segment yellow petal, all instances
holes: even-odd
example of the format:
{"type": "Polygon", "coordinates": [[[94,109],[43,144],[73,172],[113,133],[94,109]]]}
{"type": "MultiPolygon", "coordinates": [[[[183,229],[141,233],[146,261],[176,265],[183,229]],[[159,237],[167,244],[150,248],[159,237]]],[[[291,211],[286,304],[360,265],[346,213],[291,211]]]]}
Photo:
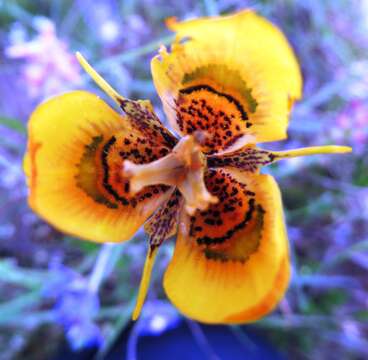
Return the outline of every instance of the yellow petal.
{"type": "Polygon", "coordinates": [[[205,151],[211,153],[223,151],[244,135],[252,135],[257,142],[280,140],[286,137],[288,118],[292,102],[301,97],[302,80],[299,66],[294,54],[285,37],[279,29],[263,18],[248,10],[226,17],[202,18],[179,23],[170,22],[170,27],[177,33],[177,40],[169,52],[164,48],[160,49],[160,54],[153,59],[151,65],[154,83],[163,103],[165,111],[173,127],[181,134],[187,134],[197,130],[207,130],[213,137],[212,142],[208,141],[205,151]]]}
{"type": "Polygon", "coordinates": [[[284,223],[280,193],[277,185],[273,178],[267,175],[244,176],[240,173],[230,173],[224,170],[216,170],[209,173],[207,184],[209,190],[215,195],[221,197],[219,205],[214,206],[205,212],[199,212],[189,219],[183,211],[174,255],[164,276],[164,288],[170,300],[184,315],[204,323],[243,323],[255,321],[272,311],[284,294],[288,285],[290,272],[287,240],[284,223]]]}
{"type": "Polygon", "coordinates": [[[150,187],[132,196],[129,191],[129,182],[122,174],[122,165],[125,158],[138,163],[151,162],[168,153],[169,149],[152,142],[130,126],[127,120],[113,110],[95,95],[81,91],[76,91],[53,98],[39,106],[32,115],[29,124],[29,140],[24,165],[30,191],[29,202],[32,209],[60,230],[89,240],[101,242],[117,242],[129,239],[165,198],[167,188],[162,186],[150,187]]]}

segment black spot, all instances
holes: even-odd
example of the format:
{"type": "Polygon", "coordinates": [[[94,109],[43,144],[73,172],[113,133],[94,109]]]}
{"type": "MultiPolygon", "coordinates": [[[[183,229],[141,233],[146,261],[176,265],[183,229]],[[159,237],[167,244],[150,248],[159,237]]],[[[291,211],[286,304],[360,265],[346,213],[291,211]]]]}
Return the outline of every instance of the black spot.
{"type": "MultiPolygon", "coordinates": [[[[241,114],[242,119],[246,121],[248,120],[248,116],[246,112],[243,107],[238,100],[237,100],[232,96],[228,94],[220,92],[216,90],[212,87],[208,85],[202,84],[204,85],[197,85],[193,86],[183,89],[180,90],[180,93],[185,94],[190,94],[196,91],[205,90],[209,91],[210,92],[219,96],[225,97],[228,101],[234,104],[241,114]]],[[[220,115],[223,116],[226,114],[222,111],[220,111],[220,115]]]]}
{"type": "MultiPolygon", "coordinates": [[[[213,237],[205,236],[197,239],[197,243],[200,245],[205,245],[220,244],[225,242],[231,238],[234,234],[244,228],[247,224],[252,218],[255,210],[256,209],[254,201],[254,199],[249,199],[248,203],[249,207],[248,210],[244,216],[243,220],[233,228],[228,230],[225,235],[217,237],[213,237]]],[[[263,208],[262,211],[264,212],[263,208]]],[[[205,222],[207,223],[206,219],[205,222]]],[[[259,208],[261,208],[260,205],[259,208]]]]}

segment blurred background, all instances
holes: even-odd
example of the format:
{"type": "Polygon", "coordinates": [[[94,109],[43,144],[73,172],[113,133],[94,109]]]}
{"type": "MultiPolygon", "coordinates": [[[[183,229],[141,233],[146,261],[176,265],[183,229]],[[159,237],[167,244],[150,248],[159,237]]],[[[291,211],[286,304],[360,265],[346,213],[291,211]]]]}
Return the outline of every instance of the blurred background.
{"type": "Polygon", "coordinates": [[[0,359],[160,359],[368,359],[368,353],[368,146],[368,1],[348,0],[323,1],[305,0],[250,1],[232,0],[110,0],[53,0],[0,0],[0,359]],[[149,62],[160,44],[169,44],[173,37],[163,24],[167,17],[176,16],[180,19],[229,13],[249,6],[274,22],[286,33],[299,58],[304,78],[304,99],[295,106],[289,130],[289,140],[272,146],[282,149],[312,145],[337,144],[353,146],[353,155],[332,156],[328,155],[285,161],[268,169],[277,179],[283,193],[293,264],[293,279],[286,297],[275,312],[263,320],[248,326],[205,326],[182,318],[166,300],[161,283],[163,272],[172,254],[173,240],[163,246],[154,270],[152,287],[141,318],[135,325],[130,320],[146,250],[145,234],[139,232],[131,242],[121,245],[97,245],[64,235],[49,226],[28,208],[22,160],[26,145],[26,126],[28,117],[36,105],[47,97],[71,89],[84,88],[104,96],[83,72],[74,58],[74,51],[81,51],[100,73],[122,94],[133,99],[151,99],[160,117],[164,119],[159,100],[152,83],[149,62]]]}

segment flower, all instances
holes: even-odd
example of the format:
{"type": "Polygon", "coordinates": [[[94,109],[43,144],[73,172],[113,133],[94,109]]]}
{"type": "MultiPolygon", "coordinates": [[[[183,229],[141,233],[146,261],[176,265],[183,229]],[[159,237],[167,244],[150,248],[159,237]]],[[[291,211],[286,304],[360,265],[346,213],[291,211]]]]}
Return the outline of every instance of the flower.
{"type": "Polygon", "coordinates": [[[178,326],[180,318],[178,313],[166,302],[156,300],[146,305],[142,314],[140,321],[139,331],[140,335],[150,335],[157,336],[162,334],[165,332],[178,326]]]}
{"type": "Polygon", "coordinates": [[[64,327],[68,341],[74,350],[78,350],[87,347],[99,346],[103,341],[102,333],[98,325],[93,320],[99,309],[99,301],[96,295],[86,288],[75,286],[76,284],[71,283],[60,295],[55,307],[56,321],[64,327]]]}
{"type": "Polygon", "coordinates": [[[96,242],[119,242],[127,240],[144,224],[149,237],[149,247],[133,319],[137,318],[143,304],[156,254],[164,240],[177,233],[176,249],[164,277],[164,287],[170,300],[186,316],[207,323],[242,323],[255,321],[273,310],[286,291],[289,282],[290,265],[280,192],[272,176],[259,173],[261,167],[281,159],[319,153],[350,152],[351,148],[335,146],[315,147],[278,152],[261,149],[254,143],[274,141],[286,138],[288,116],[294,101],[301,97],[302,79],[297,61],[283,34],[271,23],[250,11],[243,11],[231,16],[197,19],[179,23],[173,20],[167,23],[177,34],[170,51],[163,47],[151,62],[153,79],[170,124],[181,137],[177,139],[157,118],[149,101],[127,99],[115,92],[93,69],[81,55],[77,55],[81,64],[97,83],[120,107],[125,115],[117,113],[95,95],[80,90],[56,97],[38,107],[30,118],[28,151],[25,157],[25,169],[30,190],[29,203],[35,211],[61,230],[96,242]]]}
{"type": "Polygon", "coordinates": [[[26,85],[31,97],[47,97],[57,92],[66,90],[81,83],[80,73],[75,59],[69,51],[68,44],[57,37],[54,23],[49,19],[42,17],[36,17],[34,22],[38,35],[33,39],[28,41],[22,36],[18,36],[14,42],[4,50],[8,58],[26,60],[22,67],[22,74],[26,85]]]}
{"type": "Polygon", "coordinates": [[[43,294],[46,299],[52,300],[56,300],[54,308],[55,319],[57,323],[63,327],[69,344],[73,350],[79,350],[83,348],[98,346],[102,344],[103,340],[102,332],[97,324],[94,320],[99,310],[100,306],[98,296],[86,278],[69,268],[58,264],[54,264],[51,268],[53,275],[51,281],[45,284],[43,294]]]}

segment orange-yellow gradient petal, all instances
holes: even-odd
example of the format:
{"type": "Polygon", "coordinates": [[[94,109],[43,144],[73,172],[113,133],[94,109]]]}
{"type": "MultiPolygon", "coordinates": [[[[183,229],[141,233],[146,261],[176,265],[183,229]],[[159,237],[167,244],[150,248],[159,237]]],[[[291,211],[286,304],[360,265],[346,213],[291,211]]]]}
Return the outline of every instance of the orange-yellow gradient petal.
{"type": "Polygon", "coordinates": [[[187,134],[199,129],[206,130],[213,135],[211,143],[210,139],[205,150],[210,153],[224,150],[245,134],[253,135],[257,142],[262,142],[280,140],[286,137],[288,117],[293,101],[301,97],[302,81],[299,66],[292,50],[282,32],[270,22],[251,11],[246,10],[230,16],[197,19],[178,23],[171,21],[169,27],[177,33],[176,41],[169,52],[164,47],[152,61],[151,66],[154,83],[163,103],[166,114],[175,130],[182,134],[187,134]]]}
{"type": "Polygon", "coordinates": [[[189,219],[183,212],[175,251],[164,278],[164,287],[170,300],[184,315],[205,323],[243,323],[256,321],[273,310],[286,291],[289,282],[290,270],[288,248],[279,189],[274,179],[267,175],[246,175],[217,169],[215,174],[212,170],[208,187],[213,193],[222,191],[227,194],[226,199],[219,203],[224,206],[216,206],[189,219]],[[234,177],[242,181],[236,183],[234,177]]]}
{"type": "Polygon", "coordinates": [[[116,242],[128,240],[166,197],[166,188],[162,186],[148,187],[132,197],[129,191],[129,182],[122,176],[122,165],[125,158],[138,163],[149,162],[167,154],[170,149],[153,143],[136,130],[131,127],[126,117],[121,116],[95,95],[81,91],[74,91],[51,99],[39,106],[32,115],[29,124],[29,140],[24,165],[30,191],[29,204],[36,212],[60,230],[64,232],[97,242],[116,242]]]}

